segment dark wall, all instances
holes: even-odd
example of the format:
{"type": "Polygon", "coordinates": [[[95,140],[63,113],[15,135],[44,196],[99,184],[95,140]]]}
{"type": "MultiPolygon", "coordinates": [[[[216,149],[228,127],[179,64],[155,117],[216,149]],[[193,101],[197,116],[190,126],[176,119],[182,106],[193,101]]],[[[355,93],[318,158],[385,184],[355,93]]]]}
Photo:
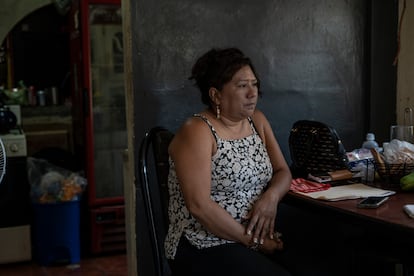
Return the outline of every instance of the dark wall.
{"type": "Polygon", "coordinates": [[[15,26],[11,32],[12,45],[13,49],[14,82],[13,87],[18,87],[18,82],[22,80],[27,87],[34,85],[36,90],[43,90],[55,86],[67,94],[69,87],[67,81],[68,74],[70,66],[69,63],[69,34],[67,30],[67,17],[60,15],[54,5],[48,5],[31,13],[15,26]]]}
{"type": "MultiPolygon", "coordinates": [[[[395,73],[386,59],[391,59],[395,53],[396,2],[391,0],[372,1],[376,3],[374,10],[371,1],[352,0],[317,0],[301,1],[263,0],[259,1],[241,0],[192,0],[155,0],[151,1],[131,1],[132,47],[135,125],[136,146],[150,127],[161,124],[174,132],[185,119],[203,108],[199,93],[187,79],[195,59],[210,48],[236,46],[252,58],[262,82],[263,97],[258,106],[268,117],[288,162],[290,158],[288,147],[288,136],[292,124],[298,119],[310,119],[323,121],[336,128],[347,150],[360,147],[367,131],[379,131],[384,127],[381,120],[385,120],[388,127],[396,108],[386,101],[391,97],[395,97],[395,78],[387,73],[395,73]],[[372,105],[383,105],[381,118],[370,117],[377,107],[372,105]],[[377,20],[382,11],[388,12],[388,16],[377,20]],[[386,28],[372,26],[372,24],[390,25],[386,28]],[[380,43],[382,47],[372,47],[380,43]],[[377,67],[371,71],[371,65],[377,67]],[[388,96],[382,99],[385,92],[388,96]]],[[[138,234],[138,258],[149,258],[146,249],[145,226],[136,221],[143,232],[138,234]]],[[[142,198],[137,193],[138,221],[143,214],[139,207],[142,198]]],[[[145,261],[139,260],[139,270],[146,270],[145,261]]]]}
{"type": "Polygon", "coordinates": [[[390,135],[390,126],[396,124],[396,96],[397,66],[393,63],[397,53],[397,48],[398,0],[373,0],[371,6],[371,24],[369,41],[371,42],[369,56],[370,71],[369,94],[370,104],[367,108],[369,111],[369,121],[368,130],[375,133],[377,141],[382,142],[389,141],[390,135]]]}
{"type": "Polygon", "coordinates": [[[258,106],[268,117],[285,154],[289,158],[287,139],[290,128],[294,121],[305,118],[324,121],[337,129],[344,141],[345,146],[349,149],[359,146],[363,140],[366,127],[364,120],[367,116],[366,79],[368,72],[366,55],[369,6],[366,1],[261,1],[260,5],[251,1],[159,1],[131,3],[135,9],[133,20],[133,47],[134,81],[136,104],[137,137],[142,137],[146,129],[157,124],[161,124],[173,130],[177,129],[184,119],[202,108],[199,93],[187,79],[193,63],[198,56],[212,47],[238,46],[253,59],[262,80],[264,95],[258,106]]]}

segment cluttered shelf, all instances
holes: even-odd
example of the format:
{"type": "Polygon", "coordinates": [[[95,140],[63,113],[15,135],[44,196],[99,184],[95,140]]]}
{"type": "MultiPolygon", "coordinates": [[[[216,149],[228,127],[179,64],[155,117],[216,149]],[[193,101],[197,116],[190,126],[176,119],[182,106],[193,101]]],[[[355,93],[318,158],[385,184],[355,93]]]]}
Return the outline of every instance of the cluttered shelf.
{"type": "MultiPolygon", "coordinates": [[[[293,124],[289,137],[289,147],[291,159],[290,167],[293,177],[290,190],[283,198],[280,205],[279,229],[288,234],[297,233],[295,239],[306,236],[299,244],[314,248],[325,246],[324,252],[339,252],[339,259],[346,260],[350,255],[352,260],[349,266],[353,269],[350,275],[393,275],[389,273],[411,275],[414,243],[414,220],[410,215],[410,206],[414,214],[414,171],[410,164],[414,164],[414,142],[412,135],[408,137],[404,135],[390,136],[390,141],[379,146],[372,133],[368,133],[367,138],[361,147],[347,152],[339,135],[333,127],[319,121],[301,120],[293,124]],[[373,200],[378,199],[384,202],[377,205],[361,205],[363,201],[373,200]],[[294,213],[297,218],[293,221],[286,217],[294,213]],[[338,240],[346,242],[340,245],[335,245],[338,240]],[[366,271],[365,266],[370,267],[366,271]],[[353,272],[364,272],[359,274],[353,272]],[[316,240],[316,244],[311,243],[316,240]]],[[[408,128],[402,127],[394,128],[413,130],[413,125],[408,128]]]]}
{"type": "Polygon", "coordinates": [[[358,149],[347,153],[348,162],[348,168],[331,172],[315,177],[311,174],[304,178],[293,178],[291,189],[283,201],[287,203],[309,207],[317,207],[323,210],[328,210],[367,222],[376,223],[400,230],[414,237],[414,220],[404,210],[404,205],[414,205],[414,144],[394,139],[385,145],[385,149],[358,149]],[[389,197],[388,201],[380,207],[373,209],[358,208],[357,204],[362,198],[377,196],[389,197]]]}
{"type": "Polygon", "coordinates": [[[71,106],[60,105],[58,106],[52,106],[30,107],[24,106],[21,108],[22,118],[22,126],[26,136],[28,157],[35,154],[43,149],[52,147],[59,148],[71,153],[74,153],[73,125],[71,111],[71,106]]]}
{"type": "MultiPolygon", "coordinates": [[[[414,235],[414,220],[404,212],[404,205],[414,205],[414,146],[411,139],[403,140],[397,139],[393,136],[390,142],[384,143],[381,149],[375,141],[372,133],[367,134],[367,141],[363,143],[361,148],[346,153],[338,134],[334,128],[320,122],[303,120],[295,123],[292,128],[289,139],[292,162],[292,168],[293,179],[290,191],[284,199],[285,203],[315,207],[353,218],[358,218],[362,221],[369,221],[397,228],[414,235]],[[377,208],[369,210],[358,208],[356,203],[363,198],[376,196],[389,197],[389,201],[377,208]]],[[[397,138],[407,138],[401,135],[397,138]]]]}
{"type": "MultiPolygon", "coordinates": [[[[375,136],[372,132],[367,134],[367,140],[363,143],[361,148],[355,149],[349,152],[345,151],[341,138],[334,128],[322,122],[306,120],[299,120],[293,124],[289,137],[289,148],[292,161],[291,166],[293,176],[315,180],[318,182],[323,182],[335,180],[331,173],[342,171],[349,171],[338,176],[342,179],[351,178],[359,178],[364,183],[379,181],[386,183],[390,187],[403,185],[402,190],[414,190],[414,126],[391,126],[390,142],[384,142],[381,148],[375,140],[375,136]]],[[[408,109],[410,117],[412,119],[412,110],[408,109]]]]}

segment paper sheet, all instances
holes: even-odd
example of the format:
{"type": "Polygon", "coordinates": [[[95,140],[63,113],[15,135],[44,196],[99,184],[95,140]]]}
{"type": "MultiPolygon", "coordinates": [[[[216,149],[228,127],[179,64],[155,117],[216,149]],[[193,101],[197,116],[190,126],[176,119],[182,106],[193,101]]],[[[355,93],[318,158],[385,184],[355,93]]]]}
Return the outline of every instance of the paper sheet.
{"type": "Polygon", "coordinates": [[[341,200],[362,198],[370,196],[387,196],[395,194],[395,191],[381,189],[373,187],[360,183],[347,185],[339,186],[335,186],[323,191],[312,192],[308,193],[296,192],[298,193],[315,199],[331,201],[336,201],[341,200]]]}

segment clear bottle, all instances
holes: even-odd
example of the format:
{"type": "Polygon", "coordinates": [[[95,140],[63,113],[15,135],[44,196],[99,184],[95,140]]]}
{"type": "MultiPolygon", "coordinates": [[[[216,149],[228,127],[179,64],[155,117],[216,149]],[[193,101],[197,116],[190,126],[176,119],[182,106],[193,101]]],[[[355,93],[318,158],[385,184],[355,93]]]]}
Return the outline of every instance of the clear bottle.
{"type": "Polygon", "coordinates": [[[366,137],[366,141],[363,142],[362,147],[362,148],[369,149],[373,149],[371,148],[378,149],[379,147],[379,146],[377,142],[375,140],[375,135],[372,133],[367,133],[366,137]]]}
{"type": "Polygon", "coordinates": [[[38,90],[37,93],[37,99],[38,97],[37,101],[39,106],[45,106],[46,104],[46,98],[45,91],[41,90],[38,90]]]}

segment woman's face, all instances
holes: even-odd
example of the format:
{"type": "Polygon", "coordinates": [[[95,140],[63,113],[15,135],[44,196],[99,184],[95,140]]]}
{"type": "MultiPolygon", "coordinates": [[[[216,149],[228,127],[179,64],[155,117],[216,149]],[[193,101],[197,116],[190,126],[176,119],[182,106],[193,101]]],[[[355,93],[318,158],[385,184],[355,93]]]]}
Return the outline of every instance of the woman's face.
{"type": "Polygon", "coordinates": [[[256,106],[258,97],[258,82],[253,72],[250,67],[246,65],[236,72],[230,81],[223,86],[222,90],[218,93],[221,115],[222,116],[235,121],[251,116],[252,116],[256,106]]]}

